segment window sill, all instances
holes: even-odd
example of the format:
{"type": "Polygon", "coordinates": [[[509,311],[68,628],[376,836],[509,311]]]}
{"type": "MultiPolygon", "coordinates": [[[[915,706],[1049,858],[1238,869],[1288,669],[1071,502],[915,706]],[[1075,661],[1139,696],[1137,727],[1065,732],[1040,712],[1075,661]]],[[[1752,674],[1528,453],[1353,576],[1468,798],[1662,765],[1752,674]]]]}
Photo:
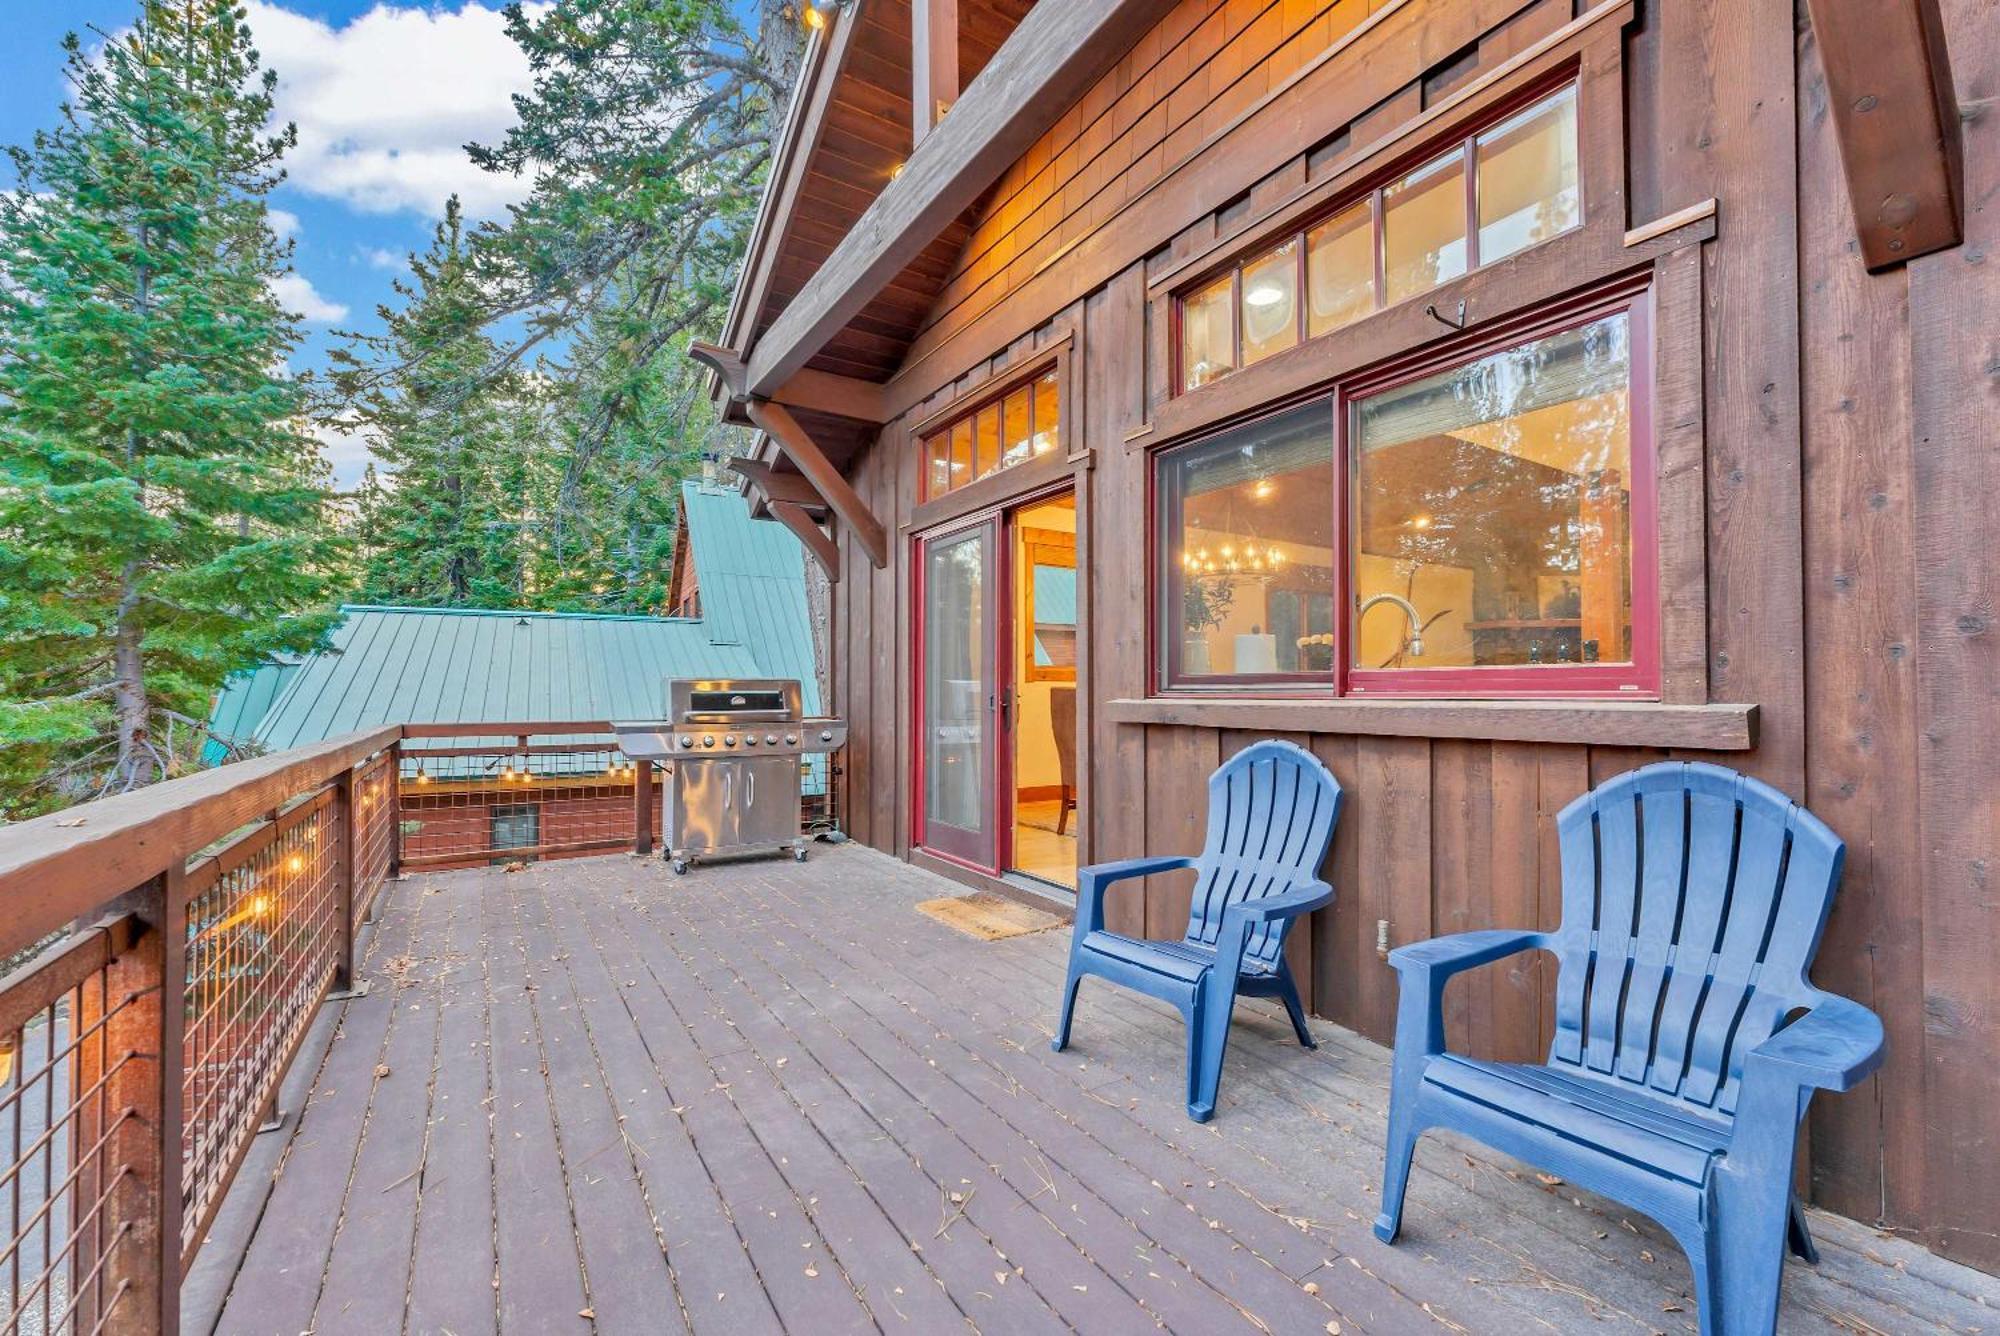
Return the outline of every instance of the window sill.
{"type": "Polygon", "coordinates": [[[1650,702],[1563,700],[1429,700],[1160,697],[1107,701],[1100,716],[1116,723],[1179,725],[1234,729],[1627,746],[1657,746],[1709,751],[1745,751],[1757,745],[1757,706],[1749,704],[1670,704],[1650,702]]]}

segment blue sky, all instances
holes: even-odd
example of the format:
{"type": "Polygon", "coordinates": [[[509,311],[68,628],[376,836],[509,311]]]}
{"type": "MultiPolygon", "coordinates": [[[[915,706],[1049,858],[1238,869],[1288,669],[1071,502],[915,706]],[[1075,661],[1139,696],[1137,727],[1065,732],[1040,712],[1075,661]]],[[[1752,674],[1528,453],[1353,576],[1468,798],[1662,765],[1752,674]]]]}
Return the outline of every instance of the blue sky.
{"type": "MultiPolygon", "coordinates": [[[[272,196],[273,217],[295,237],[295,273],[279,291],[289,306],[307,316],[307,342],[294,359],[300,368],[320,365],[334,328],[375,330],[377,305],[391,298],[391,280],[404,269],[407,253],[425,245],[447,194],[458,190],[473,218],[495,217],[524,192],[523,183],[477,171],[461,152],[466,141],[497,142],[513,120],[509,95],[526,87],[527,65],[502,31],[498,0],[468,0],[415,4],[379,0],[248,0],[250,20],[266,65],[280,74],[278,117],[298,124],[301,145],[287,163],[291,178],[272,196]]],[[[0,48],[10,55],[8,78],[0,81],[0,143],[24,144],[35,130],[52,123],[65,92],[58,44],[65,31],[115,30],[131,22],[134,0],[13,0],[0,8],[0,48]]],[[[323,437],[339,486],[353,486],[367,458],[359,441],[327,432],[323,437]]]]}

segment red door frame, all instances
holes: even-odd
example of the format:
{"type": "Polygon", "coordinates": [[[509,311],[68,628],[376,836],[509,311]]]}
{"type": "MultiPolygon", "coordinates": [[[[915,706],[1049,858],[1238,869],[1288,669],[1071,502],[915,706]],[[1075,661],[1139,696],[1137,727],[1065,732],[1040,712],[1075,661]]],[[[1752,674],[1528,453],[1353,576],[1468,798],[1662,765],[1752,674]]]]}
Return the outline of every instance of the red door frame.
{"type": "MultiPolygon", "coordinates": [[[[1013,863],[1013,812],[1014,734],[1018,719],[1018,665],[1015,661],[1015,519],[1017,512],[1065,494],[1078,495],[1074,479],[1065,480],[1006,500],[972,515],[960,517],[915,536],[912,566],[912,682],[910,726],[912,739],[912,844],[931,855],[992,876],[1002,875],[1013,863]],[[993,602],[992,633],[985,648],[994,667],[986,723],[993,741],[987,818],[993,823],[991,864],[930,842],[925,801],[926,599],[925,574],[930,544],[955,538],[987,526],[995,548],[992,576],[986,583],[993,602]]],[[[1085,628],[1078,626],[1079,647],[1084,643],[1085,628]]]]}

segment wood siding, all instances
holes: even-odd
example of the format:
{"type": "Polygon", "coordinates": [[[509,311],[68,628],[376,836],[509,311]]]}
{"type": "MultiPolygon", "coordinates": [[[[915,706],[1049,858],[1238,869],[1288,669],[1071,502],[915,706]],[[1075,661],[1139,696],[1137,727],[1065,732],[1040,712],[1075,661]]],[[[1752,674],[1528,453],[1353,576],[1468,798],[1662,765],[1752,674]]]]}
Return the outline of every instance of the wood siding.
{"type": "MultiPolygon", "coordinates": [[[[1802,798],[1849,842],[1849,868],[1814,980],[1877,1009],[1889,1031],[1888,1067],[1853,1094],[1817,1102],[1811,1126],[1811,1193],[1822,1205],[1918,1238],[1950,1258],[2000,1271],[2000,970],[1995,826],[2000,823],[2000,599],[1987,515],[2000,488],[2000,269],[2000,38],[1984,0],[1945,0],[1944,13],[1965,133],[1966,243],[1875,276],[1863,270],[1812,33],[1788,0],[1647,0],[1622,36],[1628,216],[1634,228],[1714,198],[1710,234],[1661,249],[1656,281],[1667,698],[1757,705],[1755,749],[1713,755],[1802,798]]],[[[1371,17],[1368,0],[1186,0],[997,187],[903,371],[922,391],[850,469],[858,492],[892,530],[890,567],[875,571],[846,534],[832,652],[837,704],[854,725],[841,779],[845,826],[860,841],[906,855],[911,845],[912,614],[908,602],[918,473],[907,425],[1037,349],[1067,337],[1085,618],[1080,707],[1085,861],[1197,848],[1208,769],[1258,734],[1176,724],[1111,722],[1096,705],[1146,696],[1146,451],[1130,442],[1157,410],[1159,332],[1147,271],[1191,254],[1371,140],[1573,19],[1570,0],[1384,5],[1368,66],[1331,71],[1367,94],[1367,114],[1330,139],[1234,152],[1227,135],[1201,175],[1212,212],[1170,232],[1105,240],[1102,233],[1172,212],[1132,210],[1149,184],[1371,17]]],[[[1315,750],[1351,794],[1326,872],[1339,899],[1292,940],[1311,1009],[1383,1042],[1393,1031],[1395,981],[1377,949],[1378,923],[1392,945],[1485,926],[1554,926],[1559,914],[1553,815],[1592,784],[1669,752],[1649,748],[1280,730],[1315,750]]],[[[1451,1041],[1482,1055],[1529,1060],[1546,1052],[1554,970],[1524,957],[1468,975],[1448,995],[1451,1041]]],[[[1184,927],[1186,881],[1162,878],[1110,902],[1114,929],[1172,937],[1184,927]]]]}

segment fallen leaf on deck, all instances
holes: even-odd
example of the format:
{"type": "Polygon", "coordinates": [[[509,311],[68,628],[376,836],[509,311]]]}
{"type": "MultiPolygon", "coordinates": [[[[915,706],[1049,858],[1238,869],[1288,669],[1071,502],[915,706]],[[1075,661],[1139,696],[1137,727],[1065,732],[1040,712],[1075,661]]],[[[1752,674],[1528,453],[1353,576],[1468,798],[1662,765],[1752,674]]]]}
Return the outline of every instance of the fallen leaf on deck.
{"type": "Polygon", "coordinates": [[[53,823],[58,827],[80,827],[86,824],[87,817],[78,817],[61,819],[53,823]]]}
{"type": "Polygon", "coordinates": [[[1321,1288],[1317,1282],[1308,1281],[1303,1284],[1303,1290],[1306,1294],[1315,1296],[1319,1294],[1321,1288]]]}
{"type": "Polygon", "coordinates": [[[374,1074],[377,1078],[385,1078],[391,1075],[391,1068],[385,1064],[378,1064],[375,1069],[374,1074]]]}

